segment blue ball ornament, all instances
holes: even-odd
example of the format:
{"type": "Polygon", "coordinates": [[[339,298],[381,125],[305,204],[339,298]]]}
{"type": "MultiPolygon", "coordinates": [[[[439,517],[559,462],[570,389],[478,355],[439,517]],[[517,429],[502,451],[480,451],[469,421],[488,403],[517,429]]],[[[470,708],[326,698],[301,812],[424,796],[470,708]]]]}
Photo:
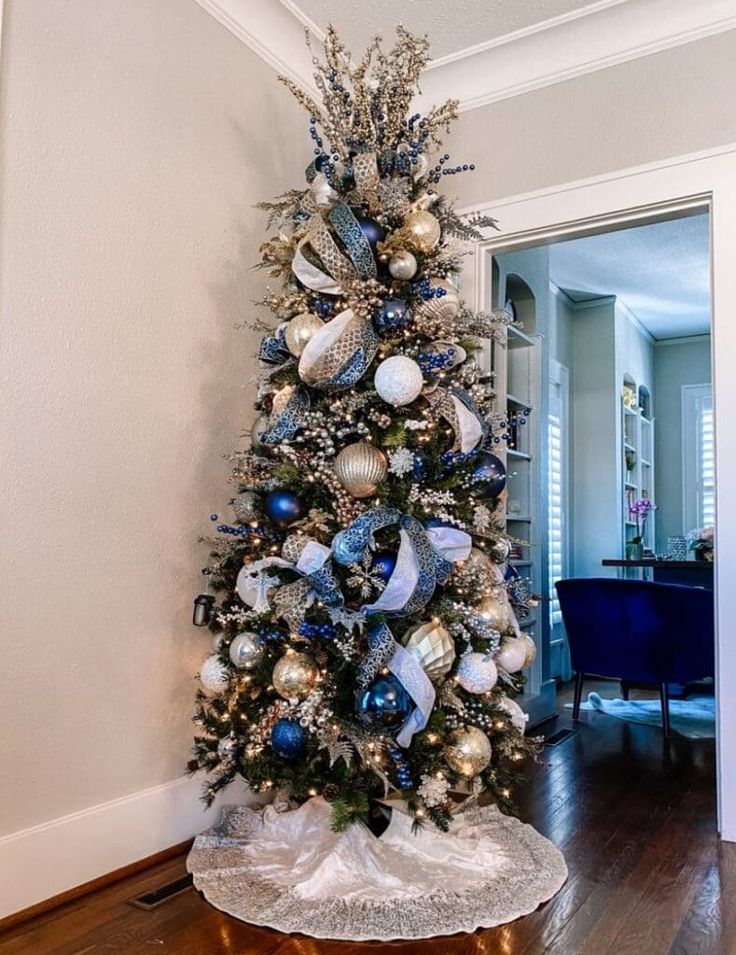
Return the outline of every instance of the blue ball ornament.
{"type": "Polygon", "coordinates": [[[286,759],[294,759],[303,755],[306,749],[307,731],[296,721],[282,718],[276,721],[272,728],[271,735],[271,745],[275,754],[286,759]]]}
{"type": "Polygon", "coordinates": [[[518,580],[520,576],[518,571],[512,564],[507,564],[505,573],[503,578],[507,581],[511,581],[518,580]]]}
{"type": "Polygon", "coordinates": [[[283,489],[276,489],[267,495],[264,502],[264,512],[277,527],[284,528],[306,516],[307,506],[299,495],[291,491],[283,489]]]}
{"type": "Polygon", "coordinates": [[[485,498],[495,498],[504,490],[507,478],[506,469],[502,461],[496,456],[489,452],[483,452],[478,456],[472,472],[472,479],[478,490],[485,498]]]}
{"type": "Polygon", "coordinates": [[[375,553],[372,560],[370,570],[374,574],[384,581],[388,581],[392,574],[396,566],[396,555],[387,551],[381,551],[375,553]]]}
{"type": "Polygon", "coordinates": [[[384,240],[386,233],[385,229],[375,220],[371,218],[360,216],[355,217],[362,232],[372,249],[375,251],[377,243],[384,240]]]}
{"type": "Polygon", "coordinates": [[[357,711],[360,721],[374,729],[398,730],[403,724],[411,712],[412,704],[409,695],[397,678],[392,673],[385,676],[380,676],[364,691],[358,696],[357,711]]]}
{"type": "Polygon", "coordinates": [[[414,463],[412,469],[412,477],[414,481],[420,482],[426,479],[429,469],[430,458],[427,452],[423,449],[419,449],[414,452],[414,463]]]}
{"type": "Polygon", "coordinates": [[[374,325],[379,334],[385,337],[397,332],[402,331],[408,327],[411,322],[412,314],[410,309],[405,301],[401,299],[389,299],[380,308],[374,318],[374,325]]]}

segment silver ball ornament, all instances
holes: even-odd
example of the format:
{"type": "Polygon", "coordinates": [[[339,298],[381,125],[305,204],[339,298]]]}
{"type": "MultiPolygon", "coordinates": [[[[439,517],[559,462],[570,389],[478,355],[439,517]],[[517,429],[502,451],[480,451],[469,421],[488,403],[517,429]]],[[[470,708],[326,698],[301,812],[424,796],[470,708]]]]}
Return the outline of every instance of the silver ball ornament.
{"type": "Polygon", "coordinates": [[[223,761],[228,761],[233,759],[237,753],[238,749],[238,742],[235,736],[230,735],[223,738],[218,742],[217,750],[218,754],[223,761]]]}
{"type": "Polygon", "coordinates": [[[345,447],[337,456],[334,463],[334,472],[345,489],[354,497],[360,499],[368,497],[375,494],[381,482],[385,479],[387,472],[387,461],[385,455],[371,444],[362,441],[345,447]]]}
{"type": "Polygon", "coordinates": [[[268,432],[269,428],[269,416],[266,414],[260,414],[253,423],[251,431],[251,447],[255,450],[259,451],[264,449],[264,445],[260,438],[260,434],[268,432]]]}
{"type": "Polygon", "coordinates": [[[404,642],[404,646],[418,661],[427,675],[431,680],[438,679],[446,675],[450,671],[456,655],[454,640],[448,630],[438,622],[433,621],[416,626],[410,630],[404,642]]]}
{"type": "Polygon", "coordinates": [[[492,542],[489,548],[489,555],[492,561],[499,564],[507,561],[511,552],[511,544],[506,538],[498,538],[492,542]]]}
{"type": "Polygon", "coordinates": [[[444,749],[444,758],[452,770],[465,778],[470,779],[476,776],[486,768],[490,762],[492,750],[490,740],[482,731],[472,726],[453,731],[449,736],[444,749]]]}
{"type": "Polygon", "coordinates": [[[203,688],[209,693],[214,694],[224,692],[228,685],[228,672],[226,667],[221,661],[218,656],[213,654],[205,659],[200,668],[199,678],[203,688]]]}
{"type": "Polygon", "coordinates": [[[413,278],[417,271],[418,266],[415,256],[409,251],[402,250],[395,253],[391,256],[388,262],[388,268],[392,277],[398,280],[407,281],[413,278]]]}
{"type": "Polygon", "coordinates": [[[232,505],[234,514],[239,521],[243,523],[249,523],[257,519],[259,515],[259,499],[258,495],[251,491],[243,491],[234,500],[232,505]]]}
{"type": "Polygon", "coordinates": [[[498,677],[497,667],[493,659],[488,653],[473,652],[463,656],[457,668],[456,679],[459,685],[468,692],[475,694],[480,694],[488,692],[496,685],[498,677]]]}
{"type": "Polygon", "coordinates": [[[434,215],[425,210],[417,210],[409,213],[404,222],[404,228],[408,234],[411,245],[418,251],[424,253],[430,253],[437,245],[441,236],[441,230],[440,223],[434,215]]]}
{"type": "Polygon", "coordinates": [[[381,362],[376,371],[374,381],[375,388],[379,396],[389,404],[398,407],[408,405],[420,395],[424,384],[422,372],[418,364],[411,358],[401,355],[394,355],[381,362]]]}
{"type": "Polygon", "coordinates": [[[250,670],[255,666],[262,653],[262,647],[257,636],[246,631],[239,634],[232,641],[229,648],[229,655],[232,662],[238,669],[250,670]]]}
{"type": "Polygon", "coordinates": [[[311,693],[317,684],[319,676],[319,671],[316,665],[309,657],[304,654],[292,651],[285,654],[275,665],[272,676],[272,683],[279,695],[288,700],[295,699],[304,699],[311,693]]]}
{"type": "Polygon", "coordinates": [[[306,312],[298,315],[291,319],[286,326],[284,333],[284,337],[287,347],[293,356],[300,357],[306,345],[313,336],[324,324],[319,317],[311,313],[306,312]]]}

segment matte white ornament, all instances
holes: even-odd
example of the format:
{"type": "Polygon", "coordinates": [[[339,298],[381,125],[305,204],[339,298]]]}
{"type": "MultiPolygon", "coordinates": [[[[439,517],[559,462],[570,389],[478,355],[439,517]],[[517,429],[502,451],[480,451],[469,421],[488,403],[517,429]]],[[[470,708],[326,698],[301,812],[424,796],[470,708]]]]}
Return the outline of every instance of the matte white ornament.
{"type": "Polygon", "coordinates": [[[490,691],[496,684],[498,677],[497,668],[492,657],[488,654],[477,652],[473,652],[462,657],[457,669],[456,678],[460,686],[468,692],[478,694],[490,691]]]}
{"type": "Polygon", "coordinates": [[[228,682],[228,671],[224,664],[220,661],[219,657],[213,654],[205,659],[200,669],[200,681],[204,689],[208,692],[214,694],[223,692],[227,688],[228,682]]]}
{"type": "Polygon", "coordinates": [[[416,658],[430,679],[437,679],[447,674],[451,668],[456,656],[454,641],[448,630],[440,623],[432,621],[420,625],[412,629],[404,643],[405,648],[416,658]]]}
{"type": "Polygon", "coordinates": [[[249,670],[253,668],[261,655],[262,649],[261,645],[256,635],[248,632],[243,632],[236,636],[230,645],[229,651],[229,655],[232,662],[238,669],[244,669],[249,670]]]}
{"type": "Polygon", "coordinates": [[[507,697],[504,697],[497,702],[497,705],[508,713],[511,718],[512,725],[522,734],[524,734],[529,717],[515,700],[507,697]]]}
{"type": "Polygon", "coordinates": [[[408,405],[418,397],[421,392],[424,382],[420,367],[413,359],[400,355],[395,355],[384,360],[378,367],[375,374],[374,384],[377,392],[384,401],[396,407],[408,405]]]}
{"type": "Polygon", "coordinates": [[[524,667],[527,653],[527,648],[522,640],[515,638],[504,640],[500,648],[495,657],[497,664],[503,668],[507,673],[511,674],[519,672],[524,667]]]}

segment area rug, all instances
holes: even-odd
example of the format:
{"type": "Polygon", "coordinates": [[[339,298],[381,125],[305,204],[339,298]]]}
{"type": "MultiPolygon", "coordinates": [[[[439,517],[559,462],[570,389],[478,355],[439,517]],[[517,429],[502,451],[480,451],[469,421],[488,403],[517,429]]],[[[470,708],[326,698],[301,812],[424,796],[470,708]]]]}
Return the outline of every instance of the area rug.
{"type": "MultiPolygon", "coordinates": [[[[713,696],[694,696],[683,700],[671,700],[669,706],[671,728],[682,736],[692,739],[715,738],[715,700],[713,696]]],[[[662,726],[660,700],[642,700],[604,699],[594,692],[590,692],[587,700],[581,704],[581,710],[598,711],[625,721],[662,726]]],[[[567,703],[566,708],[571,709],[573,704],[567,703]]]]}
{"type": "Polygon", "coordinates": [[[197,837],[186,863],[196,886],[213,906],[245,922],[318,938],[362,941],[428,938],[494,926],[530,913],[560,890],[568,875],[561,851],[530,826],[503,814],[494,806],[471,809],[454,817],[449,833],[442,833],[429,824],[414,832],[410,817],[394,809],[388,828],[379,838],[360,822],[337,834],[331,830],[331,807],[319,796],[293,811],[278,813],[270,806],[263,811],[238,806],[225,808],[220,825],[197,837]]]}

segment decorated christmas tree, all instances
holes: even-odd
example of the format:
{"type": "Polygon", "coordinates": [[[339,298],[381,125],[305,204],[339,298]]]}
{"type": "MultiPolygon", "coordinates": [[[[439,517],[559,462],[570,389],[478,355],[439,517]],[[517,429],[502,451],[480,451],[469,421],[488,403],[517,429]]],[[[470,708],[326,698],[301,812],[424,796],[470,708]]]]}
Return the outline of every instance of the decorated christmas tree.
{"type": "Polygon", "coordinates": [[[211,592],[195,600],[195,622],[212,631],[213,651],[202,664],[195,722],[198,728],[190,770],[207,772],[206,800],[239,777],[255,792],[278,792],[280,805],[294,807],[317,795],[331,804],[335,830],[367,818],[371,800],[399,799],[414,819],[446,829],[456,806],[486,791],[508,811],[516,772],[536,744],[524,738],[525,715],[514,699],[535,653],[534,642],[518,627],[528,609],[527,590],[508,561],[511,547],[503,521],[504,442],[517,424],[496,411],[486,345],[513,320],[507,313],[477,313],[457,292],[462,258],[494,220],[459,217],[437,186],[475,166],[453,164],[440,141],[457,111],[453,100],[422,115],[410,111],[429,45],[401,29],[389,53],[377,41],[354,63],[331,28],[325,40],[325,62],[314,61],[320,102],[283,80],[307,111],[313,151],[304,186],[262,205],[274,234],[261,246],[262,265],[275,280],[263,303],[274,315],[259,348],[262,370],[250,446],[232,455],[233,518],[219,519],[206,574],[211,592]]]}

